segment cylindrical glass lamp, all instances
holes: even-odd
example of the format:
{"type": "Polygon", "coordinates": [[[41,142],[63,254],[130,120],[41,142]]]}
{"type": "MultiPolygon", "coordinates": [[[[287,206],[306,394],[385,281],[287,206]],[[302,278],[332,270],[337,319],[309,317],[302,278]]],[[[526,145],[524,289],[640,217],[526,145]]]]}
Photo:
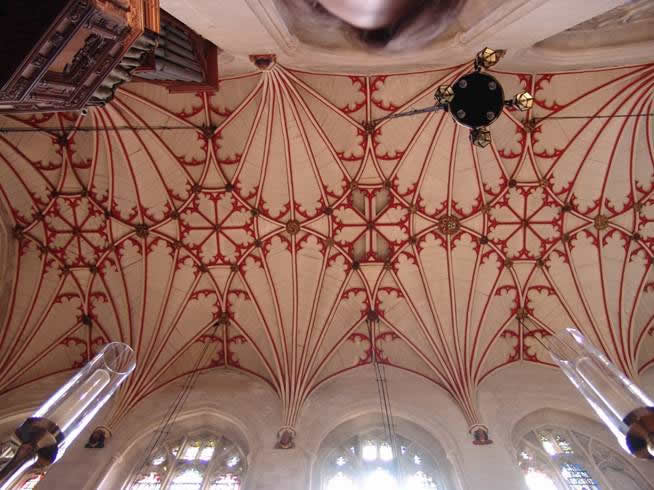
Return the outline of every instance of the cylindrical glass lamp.
{"type": "Polygon", "coordinates": [[[601,352],[577,330],[573,328],[568,328],[555,336],[544,338],[554,360],[584,397],[602,420],[617,438],[620,444],[626,451],[639,458],[650,459],[654,458],[654,402],[637,386],[628,378],[601,352]]]}
{"type": "Polygon", "coordinates": [[[136,366],[136,358],[133,349],[124,343],[114,342],[108,344],[88,363],[57,391],[30,417],[15,431],[14,438],[19,447],[16,455],[0,472],[0,490],[8,489],[27,471],[34,466],[43,468],[59,460],[67,448],[87,425],[136,366]]]}

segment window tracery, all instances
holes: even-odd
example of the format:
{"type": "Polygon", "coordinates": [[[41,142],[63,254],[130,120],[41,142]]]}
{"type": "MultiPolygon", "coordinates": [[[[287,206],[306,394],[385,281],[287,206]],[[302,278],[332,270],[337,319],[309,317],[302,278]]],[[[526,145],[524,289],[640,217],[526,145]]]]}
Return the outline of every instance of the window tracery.
{"type": "Polygon", "coordinates": [[[654,490],[633,465],[615,451],[592,437],[573,431],[569,431],[559,427],[545,426],[531,431],[524,436],[518,451],[518,463],[524,474],[529,490],[624,490],[654,490]]]}
{"type": "Polygon", "coordinates": [[[323,490],[399,490],[400,488],[408,490],[447,490],[442,478],[437,464],[430,455],[416,444],[396,434],[396,451],[384,436],[383,431],[379,430],[360,436],[356,436],[331,452],[324,462],[322,472],[323,490]]]}
{"type": "Polygon", "coordinates": [[[590,446],[590,452],[594,462],[609,483],[614,489],[627,490],[645,489],[652,490],[652,486],[643,477],[633,466],[628,460],[599,441],[593,440],[590,446]]]}
{"type": "Polygon", "coordinates": [[[240,490],[247,467],[246,458],[238,445],[223,436],[216,436],[209,434],[198,436],[175,439],[167,443],[153,455],[143,469],[137,468],[137,472],[130,481],[127,490],[240,490]]]}

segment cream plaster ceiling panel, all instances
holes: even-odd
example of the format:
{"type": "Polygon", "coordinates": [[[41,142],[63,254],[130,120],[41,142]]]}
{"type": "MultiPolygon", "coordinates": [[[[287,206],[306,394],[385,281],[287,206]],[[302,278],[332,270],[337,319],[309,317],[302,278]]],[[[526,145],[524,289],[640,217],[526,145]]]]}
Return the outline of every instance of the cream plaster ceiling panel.
{"type": "Polygon", "coordinates": [[[395,111],[432,105],[434,88],[471,69],[470,64],[434,71],[372,76],[314,74],[274,64],[268,70],[222,79],[218,94],[172,95],[156,85],[129,84],[109,104],[82,117],[64,114],[1,118],[1,128],[41,129],[37,132],[0,132],[0,192],[19,252],[13,257],[15,274],[0,333],[0,391],[7,402],[14,389],[51,374],[79,367],[106,342],[120,339],[136,348],[139,366],[118,396],[109,423],[116,426],[136,404],[161,387],[195,369],[226,368],[242,370],[267,382],[279,397],[287,426],[295,426],[307,397],[327,379],[371,362],[373,354],[385,364],[414,372],[450,393],[471,425],[483,422],[476,389],[488,375],[516,362],[551,363],[538,340],[575,324],[630,376],[636,377],[654,360],[654,277],[654,182],[653,117],[642,115],[653,111],[654,65],[558,74],[495,73],[510,94],[524,88],[535,94],[536,104],[529,113],[507,110],[492,128],[493,145],[481,150],[470,145],[468,133],[443,112],[389,120],[366,132],[363,122],[395,111]],[[378,316],[380,325],[372,339],[366,321],[378,316]],[[515,317],[530,317],[534,326],[525,330],[515,317]],[[196,365],[207,345],[210,353],[196,365]]]}

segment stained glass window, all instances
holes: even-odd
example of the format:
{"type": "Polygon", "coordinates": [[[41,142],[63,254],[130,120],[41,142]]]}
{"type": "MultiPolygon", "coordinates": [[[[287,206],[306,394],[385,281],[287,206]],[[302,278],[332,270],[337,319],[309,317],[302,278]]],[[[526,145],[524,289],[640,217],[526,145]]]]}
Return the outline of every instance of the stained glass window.
{"type": "Polygon", "coordinates": [[[555,484],[549,476],[543,472],[532,468],[530,468],[525,475],[525,479],[529,490],[558,490],[555,484]]]}
{"type": "Polygon", "coordinates": [[[228,474],[226,475],[221,475],[216,478],[214,478],[209,487],[209,490],[239,490],[241,481],[239,476],[233,475],[228,474]]]}
{"type": "Polygon", "coordinates": [[[518,463],[523,471],[529,490],[557,490],[561,488],[568,490],[599,490],[599,486],[587,468],[595,469],[582,446],[575,442],[575,437],[572,433],[561,428],[551,427],[544,427],[525,435],[522,446],[518,452],[518,463]]]}
{"type": "Polygon", "coordinates": [[[366,437],[355,437],[329,455],[324,463],[322,479],[323,483],[322,490],[447,490],[442,481],[436,464],[428,453],[413,443],[397,435],[393,444],[383,435],[383,431],[374,431],[366,437]]]}
{"type": "Polygon", "coordinates": [[[132,490],[160,490],[162,481],[161,475],[155,472],[151,472],[140,476],[137,480],[131,487],[132,490]]]}
{"type": "Polygon", "coordinates": [[[167,442],[144,465],[140,464],[128,487],[129,490],[241,490],[242,480],[246,470],[246,459],[240,448],[227,438],[207,434],[200,437],[187,437],[167,442]]]}
{"type": "Polygon", "coordinates": [[[183,453],[182,459],[187,460],[195,460],[198,455],[200,448],[200,444],[197,442],[193,442],[193,443],[186,446],[183,453]]]}
{"type": "Polygon", "coordinates": [[[200,451],[199,456],[198,458],[203,461],[210,461],[212,458],[214,452],[214,448],[213,441],[211,441],[211,442],[203,447],[200,451]]]}
{"type": "Polygon", "coordinates": [[[432,478],[421,471],[419,471],[410,476],[407,481],[406,490],[414,490],[433,489],[438,488],[432,478]]]}
{"type": "Polygon", "coordinates": [[[562,435],[551,431],[544,430],[538,432],[538,437],[544,449],[551,457],[559,454],[573,454],[574,452],[569,442],[562,435]]]}
{"type": "Polygon", "coordinates": [[[590,476],[585,468],[579,464],[571,463],[564,463],[562,466],[561,473],[567,482],[571,490],[599,490],[599,488],[594,480],[590,476]]]}
{"type": "Polygon", "coordinates": [[[326,490],[356,490],[356,488],[351,478],[350,478],[341,472],[339,472],[330,479],[327,485],[326,490]]]}
{"type": "Polygon", "coordinates": [[[186,469],[181,471],[173,478],[169,487],[172,490],[200,490],[202,484],[204,480],[204,477],[201,471],[197,469],[186,469]]]}

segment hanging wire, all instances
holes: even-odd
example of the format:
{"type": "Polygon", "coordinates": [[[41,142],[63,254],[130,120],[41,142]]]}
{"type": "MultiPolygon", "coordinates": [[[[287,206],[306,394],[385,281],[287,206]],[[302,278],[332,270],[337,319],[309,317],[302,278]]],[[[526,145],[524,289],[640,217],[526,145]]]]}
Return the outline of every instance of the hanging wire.
{"type": "MultiPolygon", "coordinates": [[[[524,328],[528,332],[533,334],[536,332],[534,331],[529,329],[525,320],[529,320],[529,319],[528,315],[524,317],[517,317],[519,325],[524,328]]],[[[537,340],[537,342],[544,348],[549,352],[551,352],[551,349],[539,338],[535,335],[532,336],[537,340]]]]}
{"type": "MultiPolygon", "coordinates": [[[[144,131],[155,130],[159,131],[174,130],[185,130],[202,131],[202,127],[183,125],[165,126],[167,125],[149,126],[133,126],[124,125],[120,126],[105,127],[89,126],[66,128],[63,134],[67,134],[71,132],[109,132],[132,131],[144,131]]],[[[53,135],[60,135],[59,131],[46,128],[22,127],[4,127],[0,129],[0,134],[7,133],[21,133],[44,132],[53,135]]]]}
{"type": "Polygon", "coordinates": [[[398,482],[401,481],[401,468],[399,463],[400,449],[398,446],[388,385],[388,380],[386,376],[384,362],[380,363],[377,357],[376,346],[376,341],[378,333],[380,329],[379,318],[373,320],[369,320],[368,326],[371,343],[372,363],[375,370],[375,376],[377,384],[382,420],[386,437],[391,447],[392,454],[395,471],[398,482]]]}
{"type": "MultiPolygon", "coordinates": [[[[552,334],[548,338],[547,343],[551,344],[548,345],[540,338],[536,335],[533,335],[533,337],[545,350],[551,354],[558,355],[553,351],[559,349],[559,356],[565,349],[574,351],[571,346],[559,338],[552,334]]],[[[533,321],[527,315],[523,318],[518,318],[519,325],[521,325],[528,332],[532,334],[536,334],[536,331],[529,328],[525,320],[533,321]]]]}
{"type": "MultiPolygon", "coordinates": [[[[184,405],[199,376],[199,368],[209,348],[211,342],[207,342],[197,360],[191,372],[187,377],[180,391],[169,407],[159,427],[154,431],[143,460],[136,474],[139,475],[147,465],[164,437],[168,435],[170,427],[174,425],[180,412],[184,405]]],[[[218,329],[222,324],[219,320],[213,326],[211,334],[214,337],[218,329]]]]}
{"type": "Polygon", "coordinates": [[[654,113],[639,113],[635,114],[626,114],[604,115],[583,116],[579,115],[561,116],[547,116],[539,118],[535,118],[536,122],[552,119],[591,119],[598,118],[596,119],[617,118],[644,117],[654,116],[654,113]]]}
{"type": "MultiPolygon", "coordinates": [[[[550,334],[545,342],[536,335],[532,337],[548,352],[557,358],[574,357],[578,355],[578,353],[574,346],[566,342],[558,336],[553,334],[550,334]]],[[[521,325],[528,333],[536,334],[536,330],[531,330],[527,325],[526,319],[532,322],[534,321],[527,316],[523,318],[518,318],[519,325],[521,325]]]]}
{"type": "Polygon", "coordinates": [[[446,106],[438,104],[423,108],[413,109],[408,111],[396,113],[391,113],[385,116],[371,121],[367,124],[374,126],[385,120],[403,117],[415,115],[415,114],[436,112],[442,110],[446,110],[446,106]]]}
{"type": "MultiPolygon", "coordinates": [[[[0,128],[0,134],[15,133],[33,133],[42,132],[56,137],[60,136],[64,136],[72,132],[110,132],[133,131],[190,131],[203,132],[205,128],[191,125],[182,125],[132,126],[125,125],[121,126],[103,127],[92,126],[74,127],[68,128],[62,132],[58,130],[46,128],[22,127],[13,127],[9,126],[0,128]]],[[[536,123],[549,120],[582,119],[601,119],[618,118],[649,117],[654,116],[654,113],[639,113],[635,114],[595,115],[546,116],[533,118],[536,123]]],[[[391,119],[410,116],[418,114],[436,112],[441,110],[445,110],[445,106],[437,105],[430,106],[397,113],[391,113],[383,117],[370,121],[363,122],[365,126],[373,127],[386,120],[391,119]]]]}

